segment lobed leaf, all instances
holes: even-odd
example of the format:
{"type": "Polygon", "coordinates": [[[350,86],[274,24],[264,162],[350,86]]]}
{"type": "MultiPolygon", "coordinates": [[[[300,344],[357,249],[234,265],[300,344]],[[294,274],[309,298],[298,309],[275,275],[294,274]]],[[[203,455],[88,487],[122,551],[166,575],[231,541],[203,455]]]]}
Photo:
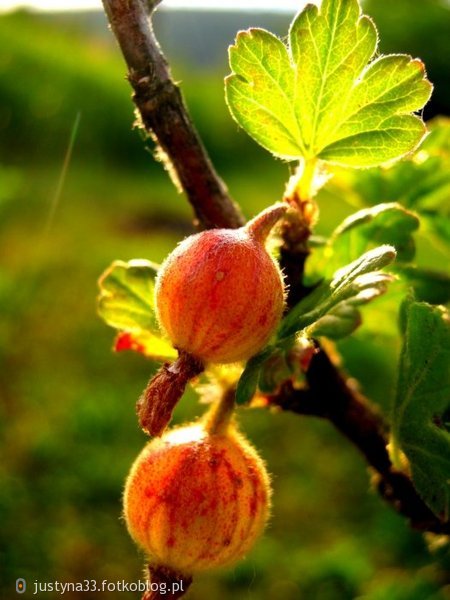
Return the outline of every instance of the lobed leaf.
{"type": "Polygon", "coordinates": [[[154,283],[158,267],[149,261],[140,259],[127,262],[116,261],[104,272],[99,281],[100,293],[98,299],[98,313],[107,324],[121,332],[116,342],[115,349],[119,351],[129,349],[137,351],[156,359],[174,358],[177,354],[169,341],[162,337],[154,309],[154,283]]]}
{"type": "Polygon", "coordinates": [[[397,392],[392,415],[393,432],[394,438],[409,460],[414,484],[428,506],[439,516],[449,520],[450,500],[450,320],[448,312],[442,307],[416,302],[409,298],[405,302],[403,308],[403,347],[401,355],[397,392]]]}
{"type": "Polygon", "coordinates": [[[229,56],[230,64],[233,74],[226,79],[226,99],[232,115],[241,126],[264,147],[278,156],[291,159],[304,155],[305,151],[295,111],[294,102],[295,89],[294,84],[294,70],[284,45],[276,36],[262,29],[253,28],[238,34],[235,46],[230,47],[229,56]]]}
{"type": "Polygon", "coordinates": [[[396,159],[413,150],[425,135],[425,126],[421,119],[412,113],[421,109],[430,97],[432,86],[427,80],[422,62],[407,55],[382,56],[370,62],[375,56],[378,41],[376,28],[369,17],[361,15],[359,0],[322,0],[320,7],[310,3],[296,16],[291,26],[287,46],[275,36],[263,29],[251,29],[239,33],[234,46],[230,46],[229,57],[232,74],[225,79],[226,99],[232,116],[257,142],[277,156],[287,160],[319,158],[326,161],[352,167],[365,167],[377,165],[396,159]]]}

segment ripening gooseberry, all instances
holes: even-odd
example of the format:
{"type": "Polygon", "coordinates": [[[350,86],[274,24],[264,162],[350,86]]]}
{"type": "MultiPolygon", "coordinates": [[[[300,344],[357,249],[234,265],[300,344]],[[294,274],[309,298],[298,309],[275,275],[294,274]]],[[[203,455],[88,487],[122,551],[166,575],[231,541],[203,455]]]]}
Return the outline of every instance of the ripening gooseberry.
{"type": "Polygon", "coordinates": [[[286,205],[277,204],[264,211],[243,227],[238,229],[212,229],[189,237],[180,243],[162,264],[157,278],[155,292],[157,313],[160,324],[176,348],[191,354],[205,363],[229,363],[247,359],[255,354],[266,344],[280,320],[284,309],[284,291],[283,278],[277,263],[269,254],[264,245],[267,235],[286,210],[286,205]]]}
{"type": "Polygon", "coordinates": [[[210,426],[211,421],[200,421],[166,432],[162,437],[151,440],[134,462],[127,480],[124,495],[124,514],[129,532],[138,545],[144,549],[151,565],[161,566],[189,575],[202,570],[229,565],[243,557],[263,530],[269,514],[271,491],[269,477],[263,462],[255,450],[232,424],[210,426]]]}

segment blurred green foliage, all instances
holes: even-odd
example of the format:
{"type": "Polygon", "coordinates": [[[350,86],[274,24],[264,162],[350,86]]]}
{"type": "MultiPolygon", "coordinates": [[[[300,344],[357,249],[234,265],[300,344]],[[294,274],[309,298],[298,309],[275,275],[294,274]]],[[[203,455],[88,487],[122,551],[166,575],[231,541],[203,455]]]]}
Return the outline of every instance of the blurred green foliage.
{"type": "Polygon", "coordinates": [[[363,3],[365,12],[373,18],[380,33],[380,49],[382,53],[407,53],[422,59],[426,66],[428,77],[435,87],[431,103],[424,109],[425,119],[441,114],[449,114],[450,108],[450,81],[448,75],[448,41],[450,34],[449,4],[447,0],[396,0],[390,3],[378,0],[366,0],[363,3]]]}
{"type": "MultiPolygon", "coordinates": [[[[110,353],[112,334],[95,314],[98,275],[115,259],[147,258],[159,262],[191,228],[189,207],[168,180],[161,166],[153,162],[146,149],[152,146],[131,129],[133,113],[119,52],[101,36],[64,24],[55,25],[42,16],[17,13],[0,18],[0,316],[0,430],[2,459],[0,463],[0,596],[11,599],[17,576],[33,581],[138,580],[142,564],[121,520],[121,491],[128,468],[146,439],[137,426],[133,405],[155,367],[139,355],[110,353]],[[55,197],[67,144],[78,111],[82,115],[74,152],[61,193],[55,197]]],[[[231,570],[198,577],[190,596],[198,600],[240,598],[326,600],[444,600],[450,596],[449,551],[434,540],[432,552],[424,539],[368,489],[370,479],[362,459],[326,422],[243,408],[240,415],[242,426],[267,460],[275,488],[272,525],[248,558],[231,570]]],[[[289,171],[235,129],[223,102],[222,73],[203,73],[174,67],[201,133],[232,193],[249,216],[280,197],[289,171]]],[[[396,336],[396,291],[376,302],[387,323],[380,329],[378,316],[365,313],[366,325],[340,345],[344,363],[366,393],[387,409],[393,396],[399,343],[396,336]]],[[[414,53],[440,65],[445,55],[435,50],[445,24],[436,2],[411,2],[400,3],[420,12],[415,30],[390,17],[398,3],[367,3],[380,26],[396,40],[400,29],[418,49],[414,53]],[[440,28],[428,22],[437,13],[440,28]],[[424,41],[422,31],[433,31],[424,41]]],[[[321,218],[318,234],[327,234],[355,209],[355,198],[335,185],[320,196],[321,218]]],[[[448,258],[439,244],[422,232],[417,236],[419,263],[423,266],[448,265],[448,258]]],[[[204,410],[189,393],[176,411],[175,422],[188,420],[204,410]]],[[[410,50],[406,42],[400,49],[389,45],[386,50],[410,50]]]]}

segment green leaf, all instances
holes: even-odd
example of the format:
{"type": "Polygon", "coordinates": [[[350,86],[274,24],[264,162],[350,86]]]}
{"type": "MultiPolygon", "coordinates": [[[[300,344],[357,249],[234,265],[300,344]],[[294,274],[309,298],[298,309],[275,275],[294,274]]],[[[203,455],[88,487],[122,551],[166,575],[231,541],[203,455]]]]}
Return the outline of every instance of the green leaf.
{"type": "Polygon", "coordinates": [[[377,204],[381,200],[386,201],[395,200],[406,207],[419,212],[426,211],[435,211],[446,206],[450,192],[450,160],[446,160],[442,157],[427,155],[425,150],[420,150],[420,161],[418,156],[413,156],[411,160],[405,160],[388,169],[377,168],[364,171],[358,173],[359,177],[350,182],[360,200],[366,204],[377,204]]]}
{"type": "Polygon", "coordinates": [[[450,118],[445,116],[438,116],[429,122],[430,128],[430,133],[424,140],[421,146],[421,150],[425,151],[429,155],[450,158],[450,118]]]}
{"type": "Polygon", "coordinates": [[[392,271],[413,288],[415,296],[417,300],[427,302],[431,304],[445,304],[450,302],[450,276],[446,273],[408,265],[393,265],[392,271]]]}
{"type": "Polygon", "coordinates": [[[331,281],[325,281],[308,296],[294,307],[282,322],[278,332],[278,339],[282,340],[296,334],[299,331],[306,329],[308,335],[326,335],[333,338],[341,337],[351,332],[359,323],[359,313],[355,313],[355,308],[374,299],[387,290],[387,285],[393,280],[393,276],[378,271],[393,261],[396,255],[394,247],[387,245],[383,245],[367,252],[359,258],[335,273],[331,281]]]}
{"type": "Polygon", "coordinates": [[[389,202],[394,201],[413,211],[420,217],[422,224],[421,230],[434,234],[438,239],[439,245],[443,247],[442,242],[448,247],[450,239],[450,119],[440,117],[428,123],[430,132],[416,152],[389,168],[379,167],[356,172],[334,168],[334,176],[328,185],[331,191],[357,205],[375,205],[381,202],[389,202]]]}
{"type": "Polygon", "coordinates": [[[261,369],[258,385],[259,388],[262,393],[269,394],[274,393],[277,388],[284,382],[292,377],[294,373],[293,367],[290,363],[290,352],[291,348],[287,349],[279,347],[275,347],[273,352],[265,359],[261,369]]]}
{"type": "Polygon", "coordinates": [[[100,292],[98,300],[98,313],[107,324],[116,329],[127,334],[118,338],[116,345],[116,350],[131,349],[139,351],[150,357],[162,359],[176,357],[176,352],[168,341],[161,336],[154,308],[154,283],[157,272],[157,266],[149,261],[143,260],[133,260],[128,262],[116,261],[104,272],[99,281],[100,292]]]}
{"type": "Polygon", "coordinates": [[[143,260],[133,260],[129,262],[116,261],[106,270],[99,280],[100,294],[98,301],[98,312],[107,324],[117,329],[129,331],[152,330],[157,332],[158,326],[153,306],[154,292],[154,282],[157,272],[157,267],[149,261],[143,260]]]}
{"type": "Polygon", "coordinates": [[[335,230],[324,247],[317,249],[308,261],[308,277],[317,279],[317,274],[328,277],[342,265],[354,260],[367,250],[381,244],[389,244],[395,247],[398,261],[410,261],[415,255],[415,246],[412,234],[419,228],[419,220],[414,213],[407,210],[397,203],[383,203],[370,208],[361,210],[346,218],[335,230]]]}
{"type": "Polygon", "coordinates": [[[277,340],[275,344],[267,347],[248,361],[238,383],[236,394],[236,404],[248,403],[258,388],[268,393],[283,380],[292,375],[295,369],[288,358],[301,331],[305,338],[325,336],[335,340],[350,334],[362,321],[358,307],[371,301],[386,291],[388,284],[393,280],[393,276],[378,271],[393,261],[396,255],[393,246],[383,245],[368,252],[334,274],[332,279],[324,282],[292,309],[282,322],[277,333],[277,340]]]}
{"type": "Polygon", "coordinates": [[[363,290],[370,286],[370,281],[377,277],[383,279],[382,274],[374,273],[379,269],[381,269],[390,264],[396,258],[396,250],[391,246],[387,245],[383,245],[367,252],[357,259],[348,265],[340,269],[335,273],[330,285],[334,298],[343,299],[353,296],[355,291],[363,290]]]}
{"type": "Polygon", "coordinates": [[[226,99],[232,115],[239,124],[266,149],[283,158],[293,159],[306,154],[295,110],[294,99],[295,93],[294,70],[285,46],[277,37],[265,30],[253,28],[238,34],[235,46],[231,46],[229,52],[230,66],[234,73],[226,79],[226,99]]]}
{"type": "Polygon", "coordinates": [[[332,235],[330,243],[334,254],[338,256],[341,263],[353,260],[372,245],[389,244],[395,247],[398,260],[402,262],[410,261],[414,257],[415,247],[412,235],[419,227],[419,220],[417,216],[396,203],[383,203],[370,208],[361,210],[347,218],[335,231],[332,235]]]}
{"type": "Polygon", "coordinates": [[[438,212],[427,213],[425,212],[421,214],[421,219],[424,226],[435,238],[440,240],[439,246],[441,247],[443,255],[444,253],[448,262],[450,259],[450,204],[447,197],[447,214],[441,214],[438,212]]]}
{"type": "Polygon", "coordinates": [[[420,110],[430,97],[432,86],[426,79],[423,63],[406,55],[381,56],[372,61],[377,51],[377,31],[369,17],[362,16],[358,0],[323,0],[320,7],[310,3],[295,18],[290,29],[288,46],[271,33],[261,29],[251,29],[239,33],[229,53],[232,74],[226,78],[226,99],[232,116],[257,142],[277,156],[288,160],[317,158],[344,166],[363,167],[378,165],[398,158],[413,150],[420,142],[426,132],[422,119],[410,113],[420,110]]]}
{"type": "Polygon", "coordinates": [[[340,339],[349,335],[361,324],[362,320],[359,310],[351,302],[342,302],[314,323],[310,329],[310,334],[315,337],[324,336],[335,340],[340,339]]]}
{"type": "Polygon", "coordinates": [[[392,415],[394,440],[401,448],[409,460],[414,484],[426,503],[436,514],[448,519],[450,507],[450,435],[448,419],[450,411],[450,320],[448,312],[442,307],[437,307],[407,299],[403,307],[403,315],[404,341],[401,356],[397,393],[392,415]]]}
{"type": "Polygon", "coordinates": [[[236,402],[238,405],[247,404],[253,397],[257,389],[262,367],[265,360],[270,357],[274,350],[272,347],[267,347],[248,361],[244,370],[238,382],[236,392],[236,402]]]}

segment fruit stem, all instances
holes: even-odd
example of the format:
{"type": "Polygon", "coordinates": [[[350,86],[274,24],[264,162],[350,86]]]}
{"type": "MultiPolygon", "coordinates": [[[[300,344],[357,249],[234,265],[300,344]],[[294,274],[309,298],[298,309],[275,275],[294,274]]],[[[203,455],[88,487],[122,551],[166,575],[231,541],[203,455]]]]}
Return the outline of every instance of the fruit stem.
{"type": "Polygon", "coordinates": [[[192,582],[192,577],[177,572],[167,567],[154,565],[148,565],[149,580],[149,584],[154,584],[146,591],[141,600],[159,600],[165,598],[165,594],[168,589],[172,590],[171,596],[172,600],[176,600],[185,595],[192,582]]]}
{"type": "Polygon", "coordinates": [[[233,414],[235,403],[235,387],[230,387],[225,389],[224,388],[222,395],[219,400],[215,402],[211,408],[206,414],[204,428],[210,435],[222,435],[226,432],[233,414]]]}
{"type": "Polygon", "coordinates": [[[286,204],[281,203],[277,203],[263,211],[245,225],[245,229],[250,237],[262,244],[264,243],[270,231],[281,217],[282,217],[288,208],[286,204]]]}

